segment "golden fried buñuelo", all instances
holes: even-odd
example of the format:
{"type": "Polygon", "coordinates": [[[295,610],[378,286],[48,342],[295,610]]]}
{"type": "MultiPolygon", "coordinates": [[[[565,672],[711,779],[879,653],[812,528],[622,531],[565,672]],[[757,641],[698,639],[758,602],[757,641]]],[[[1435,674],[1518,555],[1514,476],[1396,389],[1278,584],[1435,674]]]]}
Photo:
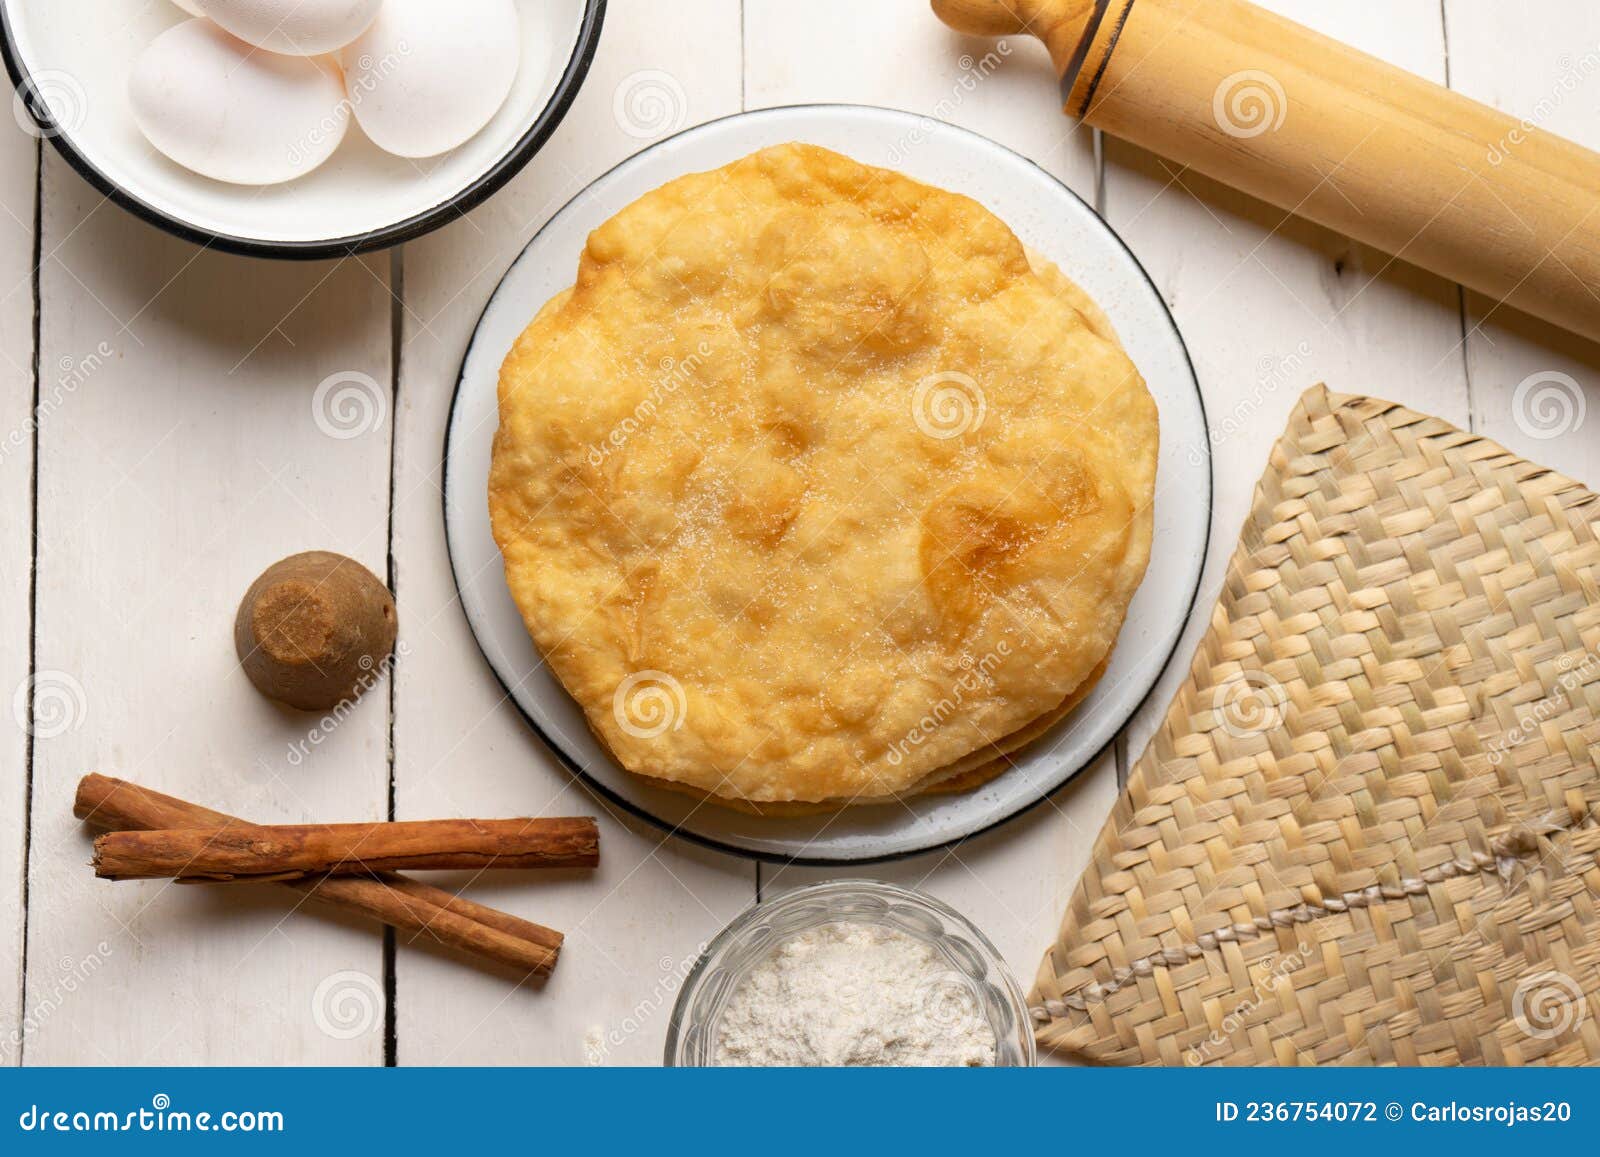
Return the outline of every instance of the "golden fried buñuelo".
{"type": "Polygon", "coordinates": [[[1155,406],[1131,362],[1032,270],[1017,238],[978,203],[808,145],[787,145],[669,183],[632,204],[591,234],[571,293],[551,303],[519,338],[503,366],[489,506],[512,594],[537,644],[606,744],[628,769],[728,797],[760,802],[891,796],[1059,706],[1108,652],[1145,564],[1157,438],[1155,406]]]}

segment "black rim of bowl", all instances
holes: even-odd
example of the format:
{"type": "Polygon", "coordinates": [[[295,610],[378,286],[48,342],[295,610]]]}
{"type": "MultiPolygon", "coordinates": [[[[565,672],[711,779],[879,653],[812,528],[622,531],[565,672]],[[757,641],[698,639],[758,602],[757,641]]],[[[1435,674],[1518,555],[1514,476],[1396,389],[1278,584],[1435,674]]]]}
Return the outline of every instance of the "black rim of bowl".
{"type": "Polygon", "coordinates": [[[597,50],[607,0],[586,0],[577,41],[550,99],[514,146],[464,188],[429,209],[382,227],[334,239],[311,241],[267,241],[205,230],[173,216],[116,185],[72,140],[70,134],[55,123],[48,108],[33,97],[32,76],[22,58],[14,36],[10,2],[0,4],[0,53],[16,93],[39,129],[68,163],[102,194],[143,220],[185,240],[206,247],[247,256],[305,260],[347,256],[387,247],[416,238],[476,207],[518,173],[549,139],[568,111],[582,85],[597,50]]]}
{"type": "MultiPolygon", "coordinates": [[[[468,359],[483,321],[512,268],[552,222],[593,185],[646,152],[723,121],[810,109],[856,109],[914,115],[901,110],[844,102],[803,102],[730,114],[691,126],[647,145],[590,180],[584,188],[546,218],[508,264],[485,303],[469,337],[452,395],[444,434],[441,509],[448,561],[461,610],[480,654],[508,701],[556,760],[596,795],[670,837],[736,857],[772,864],[833,868],[889,863],[956,847],[993,831],[1031,811],[1064,790],[1114,748],[1117,739],[1152,696],[1183,645],[1203,584],[1204,561],[1209,555],[1213,528],[1207,519],[1201,571],[1197,572],[1180,627],[1145,695],[1129,710],[1110,739],[1056,784],[977,830],[921,847],[859,855],[825,856],[797,855],[751,848],[688,829],[684,823],[667,820],[599,780],[517,701],[514,690],[495,665],[466,610],[461,576],[457,570],[448,510],[450,443],[468,359]]],[[[1158,300],[1175,336],[1198,401],[1207,453],[1205,508],[1209,512],[1215,497],[1214,465],[1204,395],[1183,335],[1153,279],[1123,238],[1098,213],[1094,213],[1158,300]]],[[[972,130],[951,126],[1028,163],[1086,209],[1094,210],[1069,185],[1031,158],[972,130]]]]}

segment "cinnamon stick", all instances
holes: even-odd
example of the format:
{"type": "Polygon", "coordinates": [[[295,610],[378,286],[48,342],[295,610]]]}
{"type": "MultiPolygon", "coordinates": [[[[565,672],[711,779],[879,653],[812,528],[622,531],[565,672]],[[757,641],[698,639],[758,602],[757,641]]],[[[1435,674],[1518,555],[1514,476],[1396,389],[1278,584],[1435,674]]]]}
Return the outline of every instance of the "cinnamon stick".
{"type": "Polygon", "coordinates": [[[188,882],[270,882],[332,874],[368,874],[384,870],[591,867],[598,863],[598,827],[592,817],[483,820],[462,819],[314,825],[253,825],[236,823],[217,826],[114,832],[96,839],[94,864],[97,876],[110,880],[176,878],[188,882]]]}
{"type": "MultiPolygon", "coordinates": [[[[375,875],[282,881],[282,886],[341,909],[358,912],[408,934],[411,942],[425,939],[538,975],[548,974],[557,961],[564,938],[561,933],[394,873],[384,872],[375,875]]],[[[243,820],[113,777],[91,774],[80,780],[73,814],[98,828],[114,830],[141,830],[245,824],[243,820]]]]}

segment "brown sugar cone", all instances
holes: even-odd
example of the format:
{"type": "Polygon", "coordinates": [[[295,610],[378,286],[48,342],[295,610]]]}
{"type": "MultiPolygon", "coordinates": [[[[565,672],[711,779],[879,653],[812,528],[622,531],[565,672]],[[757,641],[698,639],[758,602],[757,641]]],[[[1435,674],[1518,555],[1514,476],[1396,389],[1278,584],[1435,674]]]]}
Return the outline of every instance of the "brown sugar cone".
{"type": "Polygon", "coordinates": [[[359,694],[394,648],[397,632],[396,606],[388,590],[369,570],[346,556],[314,550],[284,558],[264,571],[247,590],[237,613],[234,634],[240,665],[257,689],[267,697],[303,710],[324,710],[359,694]]]}

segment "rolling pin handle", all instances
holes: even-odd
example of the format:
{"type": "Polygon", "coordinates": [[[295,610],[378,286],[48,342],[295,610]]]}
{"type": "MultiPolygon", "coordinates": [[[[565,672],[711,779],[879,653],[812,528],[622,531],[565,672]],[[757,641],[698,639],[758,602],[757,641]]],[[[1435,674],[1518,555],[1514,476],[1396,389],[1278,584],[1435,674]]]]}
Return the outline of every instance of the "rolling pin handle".
{"type": "Polygon", "coordinates": [[[1031,0],[931,0],[933,12],[945,24],[966,35],[990,37],[1016,35],[1028,31],[1036,13],[1036,4],[1031,0]]]}
{"type": "Polygon", "coordinates": [[[1026,34],[1038,38],[1046,45],[1058,77],[1062,77],[1068,86],[1082,61],[1087,44],[1111,5],[1111,0],[930,0],[934,14],[949,27],[966,35],[992,37],[1026,34]]]}

